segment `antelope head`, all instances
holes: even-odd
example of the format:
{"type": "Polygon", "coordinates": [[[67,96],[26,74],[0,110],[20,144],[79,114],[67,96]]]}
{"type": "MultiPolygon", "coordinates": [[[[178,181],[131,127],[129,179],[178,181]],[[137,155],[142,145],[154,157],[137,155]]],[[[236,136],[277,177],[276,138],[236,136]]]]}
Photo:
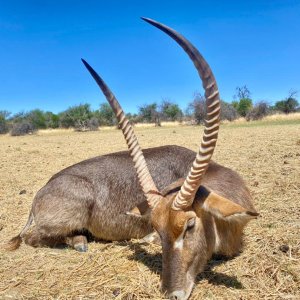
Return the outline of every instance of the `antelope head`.
{"type": "MultiPolygon", "coordinates": [[[[118,101],[102,79],[85,60],[83,62],[103,92],[115,113],[127,143],[142,188],[147,201],[145,202],[151,211],[151,222],[154,229],[159,235],[162,243],[163,270],[162,275],[162,288],[171,299],[187,299],[191,293],[196,275],[203,269],[212,252],[209,240],[214,240],[212,216],[218,218],[229,220],[240,219],[247,221],[258,214],[248,211],[241,206],[201,186],[201,182],[208,166],[216,144],[219,129],[220,111],[220,99],[216,81],[210,67],[195,47],[181,35],[172,29],[151,19],[141,18],[163,31],[178,43],[188,55],[194,64],[202,81],[205,92],[207,117],[203,137],[198,152],[187,177],[172,184],[163,191],[158,190],[152,178],[132,127],[125,115],[118,101]]],[[[129,214],[139,217],[145,213],[145,205],[141,204],[140,206],[133,208],[129,214]]]]}

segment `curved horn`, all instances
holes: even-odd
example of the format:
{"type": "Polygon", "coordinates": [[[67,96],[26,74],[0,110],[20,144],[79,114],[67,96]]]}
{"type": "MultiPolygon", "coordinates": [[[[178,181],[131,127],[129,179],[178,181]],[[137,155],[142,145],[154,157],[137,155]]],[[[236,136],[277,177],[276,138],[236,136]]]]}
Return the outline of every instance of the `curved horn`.
{"type": "Polygon", "coordinates": [[[200,147],[187,177],[172,205],[173,210],[181,210],[190,207],[192,204],[196,193],[207,168],[215,147],[217,139],[219,127],[220,113],[220,101],[218,89],[214,76],[209,66],[197,49],[186,39],[181,35],[172,29],[151,19],[143,18],[142,19],[166,33],[179,44],[188,55],[194,64],[202,81],[203,87],[205,89],[206,105],[207,118],[205,121],[205,127],[203,136],[200,147]]]}
{"type": "Polygon", "coordinates": [[[159,193],[151,175],[149,171],[143,154],[138,142],[137,138],[134,133],[133,129],[130,123],[126,117],[118,101],[105,83],[102,79],[84,59],[81,60],[92,76],[95,80],[102,91],[113,110],[115,114],[123,133],[135,166],[140,184],[145,195],[150,208],[154,208],[160,198],[159,193]]]}

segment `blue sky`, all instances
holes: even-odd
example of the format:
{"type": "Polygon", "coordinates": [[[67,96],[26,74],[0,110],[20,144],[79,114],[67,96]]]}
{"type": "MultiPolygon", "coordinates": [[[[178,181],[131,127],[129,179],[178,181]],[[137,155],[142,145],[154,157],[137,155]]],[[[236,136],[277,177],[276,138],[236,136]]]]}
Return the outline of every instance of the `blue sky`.
{"type": "Polygon", "coordinates": [[[52,111],[56,113],[74,105],[88,102],[95,110],[105,99],[80,61],[81,57],[85,58],[105,80],[117,97],[126,112],[136,112],[139,106],[166,98],[178,103],[183,110],[192,99],[195,91],[202,92],[201,84],[192,63],[176,43],[160,31],[141,20],[140,16],[152,18],[174,28],[185,36],[199,49],[210,65],[216,77],[222,98],[228,102],[232,101],[236,86],[247,85],[251,92],[254,101],[266,100],[271,103],[285,97],[291,88],[300,90],[300,1],[285,0],[237,1],[114,1],[63,1],[0,1],[0,110],[4,109],[14,113],[38,108],[52,111]]]}

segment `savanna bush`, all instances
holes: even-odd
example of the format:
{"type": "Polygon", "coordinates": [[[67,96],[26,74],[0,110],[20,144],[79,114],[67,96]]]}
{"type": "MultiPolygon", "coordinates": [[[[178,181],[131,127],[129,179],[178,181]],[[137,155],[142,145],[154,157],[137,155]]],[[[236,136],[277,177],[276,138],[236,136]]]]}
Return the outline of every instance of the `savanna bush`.
{"type": "Polygon", "coordinates": [[[265,102],[262,101],[258,103],[247,113],[246,118],[247,121],[254,120],[259,120],[263,118],[264,117],[269,114],[270,110],[269,105],[265,102]]]}
{"type": "Polygon", "coordinates": [[[3,110],[1,111],[0,112],[0,134],[6,134],[9,130],[9,125],[7,117],[8,118],[10,114],[8,111],[3,110]]]}
{"type": "Polygon", "coordinates": [[[221,120],[225,120],[232,121],[238,118],[239,116],[237,111],[233,106],[233,105],[223,101],[221,101],[221,120]]]}
{"type": "Polygon", "coordinates": [[[5,134],[7,133],[9,129],[8,126],[7,121],[0,118],[0,134],[5,134]]]}
{"type": "Polygon", "coordinates": [[[87,125],[90,131],[97,131],[99,128],[99,121],[96,117],[92,117],[89,121],[88,119],[88,123],[87,125]]]}
{"type": "Polygon", "coordinates": [[[35,132],[36,131],[32,123],[29,122],[25,120],[17,123],[13,123],[10,133],[11,136],[23,136],[21,135],[31,134],[35,132]]]}

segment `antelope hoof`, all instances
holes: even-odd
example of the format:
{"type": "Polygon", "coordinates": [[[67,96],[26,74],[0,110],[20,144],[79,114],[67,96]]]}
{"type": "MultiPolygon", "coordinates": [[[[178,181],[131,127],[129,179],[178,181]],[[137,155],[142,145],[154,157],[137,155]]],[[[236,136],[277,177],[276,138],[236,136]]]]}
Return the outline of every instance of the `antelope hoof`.
{"type": "Polygon", "coordinates": [[[87,252],[88,248],[88,242],[86,236],[82,235],[78,235],[76,236],[68,237],[66,240],[66,244],[70,246],[76,250],[76,251],[81,252],[87,252]]]}
{"type": "Polygon", "coordinates": [[[88,248],[87,244],[83,244],[79,243],[81,244],[76,244],[74,245],[74,249],[79,252],[87,252],[88,248]]]}

